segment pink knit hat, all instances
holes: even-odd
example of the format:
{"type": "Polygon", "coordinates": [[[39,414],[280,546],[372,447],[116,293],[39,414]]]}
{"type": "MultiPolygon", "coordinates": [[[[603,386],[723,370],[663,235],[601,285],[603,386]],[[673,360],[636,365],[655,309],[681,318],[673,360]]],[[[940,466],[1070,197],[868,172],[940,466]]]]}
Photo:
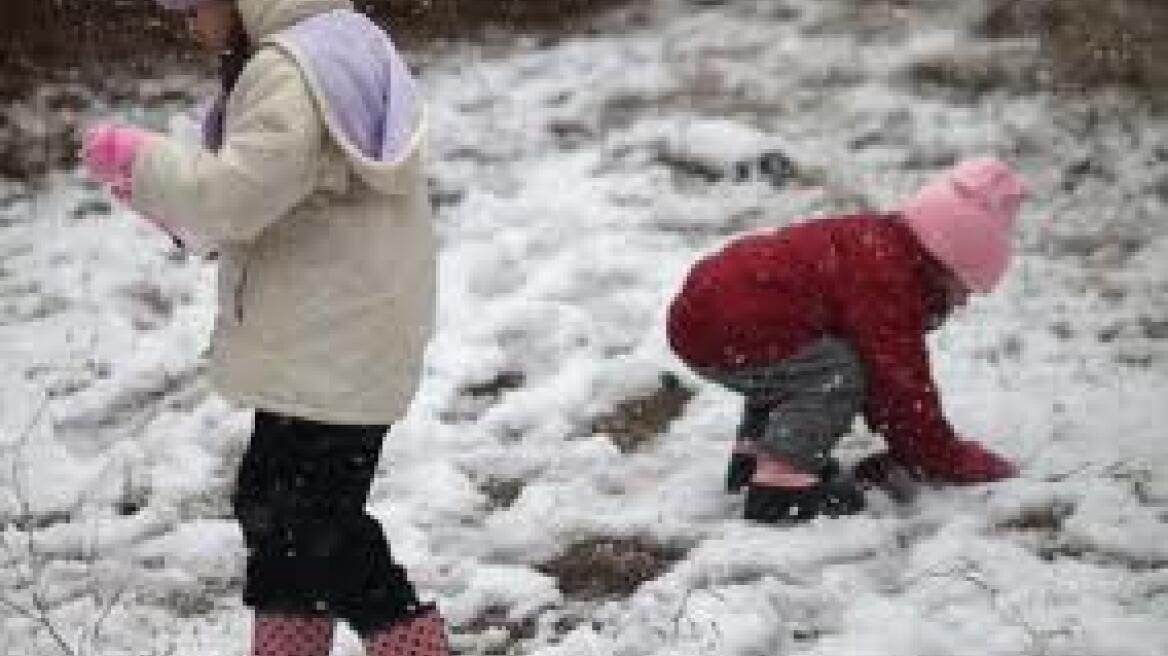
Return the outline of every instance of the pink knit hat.
{"type": "Polygon", "coordinates": [[[926,249],[953,272],[972,291],[985,294],[994,288],[1006,270],[1012,251],[1010,234],[1025,192],[1023,180],[1004,163],[994,158],[982,157],[962,161],[928,183],[899,209],[904,219],[926,249]]]}

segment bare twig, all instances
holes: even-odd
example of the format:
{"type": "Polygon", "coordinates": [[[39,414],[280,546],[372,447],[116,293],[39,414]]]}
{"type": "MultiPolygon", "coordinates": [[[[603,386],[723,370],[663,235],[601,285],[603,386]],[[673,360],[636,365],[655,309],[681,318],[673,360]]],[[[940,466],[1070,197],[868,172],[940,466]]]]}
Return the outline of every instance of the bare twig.
{"type": "MultiPolygon", "coordinates": [[[[33,512],[29,498],[21,483],[20,477],[22,457],[36,427],[43,418],[48,404],[48,399],[44,397],[27,425],[19,432],[13,453],[12,466],[12,483],[20,509],[20,517],[16,524],[25,534],[24,547],[26,560],[34,570],[39,560],[35,539],[35,531],[32,520],[33,512]]],[[[45,630],[65,656],[76,656],[75,652],[69,645],[52,621],[45,604],[35,590],[35,581],[30,581],[31,608],[21,605],[0,593],[0,604],[14,612],[34,622],[45,630]]],[[[3,546],[8,551],[6,539],[3,546]]]]}
{"type": "Polygon", "coordinates": [[[72,649],[60,634],[46,612],[40,606],[38,601],[34,601],[35,611],[24,607],[0,595],[0,605],[5,607],[39,625],[48,633],[62,653],[68,656],[77,656],[76,652],[72,649]]]}
{"type": "Polygon", "coordinates": [[[1050,652],[1050,639],[1056,636],[1069,634],[1070,628],[1044,629],[1037,627],[1025,617],[1018,605],[1003,601],[1001,589],[986,581],[978,565],[970,559],[962,559],[950,567],[943,570],[928,571],[917,577],[917,581],[930,578],[956,580],[968,583],[985,593],[991,607],[1004,621],[1020,629],[1025,633],[1031,654],[1035,656],[1047,656],[1050,652]]]}
{"type": "Polygon", "coordinates": [[[91,646],[96,645],[100,641],[102,628],[114,609],[125,593],[127,588],[123,586],[114,593],[107,601],[91,625],[87,642],[91,646]]]}

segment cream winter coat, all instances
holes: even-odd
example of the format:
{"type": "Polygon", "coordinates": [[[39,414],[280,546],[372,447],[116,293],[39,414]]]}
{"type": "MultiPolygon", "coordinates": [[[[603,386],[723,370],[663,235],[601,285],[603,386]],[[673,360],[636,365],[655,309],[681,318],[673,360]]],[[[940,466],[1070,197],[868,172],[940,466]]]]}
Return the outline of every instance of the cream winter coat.
{"type": "Polygon", "coordinates": [[[345,0],[237,0],[248,33],[260,46],[227,100],[223,147],[214,153],[164,138],[154,139],[138,157],[133,170],[132,204],[144,213],[170,217],[216,245],[220,254],[219,311],[211,349],[212,382],[225,397],[244,405],[318,421],[351,424],[387,424],[401,417],[418,385],[424,348],[433,328],[436,245],[422,164],[423,115],[419,110],[412,119],[415,126],[405,151],[395,162],[381,162],[362,155],[338,129],[323,94],[280,32],[308,17],[351,5],[345,0]]]}

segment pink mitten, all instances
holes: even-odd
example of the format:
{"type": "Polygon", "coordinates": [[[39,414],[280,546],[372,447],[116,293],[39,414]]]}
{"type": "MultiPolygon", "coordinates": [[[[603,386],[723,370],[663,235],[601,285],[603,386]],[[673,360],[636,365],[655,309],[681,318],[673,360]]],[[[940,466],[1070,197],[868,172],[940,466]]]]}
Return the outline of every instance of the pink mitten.
{"type": "Polygon", "coordinates": [[[91,176],[98,180],[121,190],[129,190],[134,161],[143,145],[151,138],[151,133],[141,129],[103,121],[87,131],[83,138],[81,157],[82,163],[91,176]]]}

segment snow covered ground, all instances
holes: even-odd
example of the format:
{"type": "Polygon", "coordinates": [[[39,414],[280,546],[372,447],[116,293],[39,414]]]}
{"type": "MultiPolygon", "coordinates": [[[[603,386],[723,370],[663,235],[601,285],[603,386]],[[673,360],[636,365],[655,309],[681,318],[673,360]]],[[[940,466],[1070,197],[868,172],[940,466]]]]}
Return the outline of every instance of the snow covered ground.
{"type": "MultiPolygon", "coordinates": [[[[436,598],[450,619],[460,653],[557,655],[1160,656],[1168,652],[1168,123],[1120,96],[1059,97],[1041,91],[1034,43],[981,41],[972,36],[979,3],[737,0],[723,4],[658,0],[623,32],[558,40],[522,39],[510,47],[450,46],[418,58],[432,104],[434,192],[443,240],[440,321],[418,402],[388,441],[371,505],[426,598],[436,598]],[[732,233],[818,213],[889,204],[957,157],[992,152],[1016,162],[1034,188],[1021,225],[1021,254],[1000,293],[978,301],[933,338],[935,368],[955,425],[1023,463],[1022,478],[993,486],[923,491],[904,505],[874,494],[870,511],[858,517],[781,529],[739,521],[741,500],[721,492],[723,468],[739,410],[736,397],[695,379],[671,358],[664,343],[661,313],[688,262],[732,233]],[[714,179],[729,161],[779,146],[803,167],[796,187],[714,179]]],[[[179,253],[70,170],[35,188],[0,182],[0,652],[7,654],[244,654],[248,616],[237,600],[243,550],[226,501],[250,420],[209,393],[201,357],[212,315],[212,267],[179,253]]],[[[880,444],[859,422],[840,455],[850,463],[880,444]]],[[[195,82],[180,77],[144,82],[155,98],[180,98],[195,82]]],[[[169,102],[117,109],[132,119],[162,126],[169,102]]],[[[14,106],[0,128],[44,119],[14,106]]],[[[342,631],[334,653],[359,655],[356,637],[342,631]]]]}

